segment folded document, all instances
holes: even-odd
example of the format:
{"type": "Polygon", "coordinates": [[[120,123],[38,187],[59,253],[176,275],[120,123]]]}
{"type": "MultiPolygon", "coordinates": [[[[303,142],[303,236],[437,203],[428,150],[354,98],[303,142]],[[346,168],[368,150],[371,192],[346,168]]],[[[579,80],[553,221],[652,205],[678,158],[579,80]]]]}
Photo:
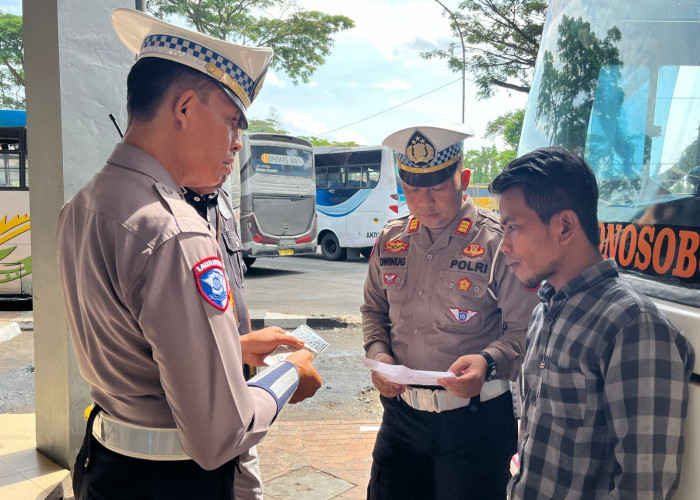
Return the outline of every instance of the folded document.
{"type": "Polygon", "coordinates": [[[438,385],[437,380],[441,378],[454,378],[455,374],[451,372],[444,372],[417,370],[411,369],[403,365],[393,365],[366,358],[361,358],[363,365],[372,370],[380,373],[388,380],[395,383],[405,385],[438,385]]]}

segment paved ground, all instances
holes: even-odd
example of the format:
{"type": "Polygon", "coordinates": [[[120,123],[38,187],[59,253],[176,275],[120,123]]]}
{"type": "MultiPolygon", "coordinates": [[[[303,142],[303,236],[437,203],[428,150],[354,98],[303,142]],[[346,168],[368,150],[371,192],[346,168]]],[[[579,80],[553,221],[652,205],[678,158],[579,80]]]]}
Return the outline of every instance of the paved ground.
{"type": "MultiPolygon", "coordinates": [[[[371,463],[371,454],[381,415],[375,391],[367,389],[359,391],[349,413],[335,406],[333,394],[347,384],[347,377],[360,378],[362,387],[369,386],[369,376],[360,369],[351,371],[346,365],[352,364],[361,352],[357,326],[325,332],[333,347],[319,359],[320,371],[340,363],[345,371],[345,378],[336,380],[327,378],[317,407],[307,402],[285,408],[259,448],[259,453],[266,500],[326,500],[335,499],[356,500],[365,498],[371,463]],[[341,419],[344,414],[353,415],[350,419],[341,419]]],[[[32,499],[58,499],[61,490],[66,500],[72,499],[70,478],[65,471],[35,450],[34,413],[4,414],[0,410],[0,498],[16,500],[32,499]]],[[[32,321],[30,313],[0,311],[0,331],[5,331],[9,337],[4,343],[16,356],[29,359],[30,355],[32,321]]],[[[11,376],[31,377],[32,365],[28,360],[27,369],[11,376]]],[[[3,394],[8,398],[17,398],[0,387],[0,404],[3,394]]],[[[33,412],[33,402],[27,402],[28,412],[33,412]]]]}

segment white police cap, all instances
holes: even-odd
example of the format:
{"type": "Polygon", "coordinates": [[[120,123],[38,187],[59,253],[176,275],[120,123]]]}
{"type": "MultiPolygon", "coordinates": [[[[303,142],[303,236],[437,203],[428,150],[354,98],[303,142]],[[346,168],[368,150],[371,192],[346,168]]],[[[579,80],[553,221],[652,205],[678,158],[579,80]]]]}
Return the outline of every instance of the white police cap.
{"type": "Polygon", "coordinates": [[[154,57],[170,60],[200,71],[218,82],[223,90],[239,108],[242,114],[240,128],[246,129],[248,124],[244,114],[260,91],[274,51],[267,47],[252,47],[233,44],[190,30],[179,27],[138,11],[119,7],[112,14],[112,24],[119,37],[129,50],[136,55],[136,61],[146,57],[154,57]]]}
{"type": "Polygon", "coordinates": [[[385,138],[382,144],[395,150],[398,154],[399,173],[402,180],[411,186],[420,187],[430,187],[444,182],[455,172],[462,149],[462,140],[474,135],[471,128],[463,124],[459,124],[435,122],[420,126],[410,127],[397,131],[385,138]]]}

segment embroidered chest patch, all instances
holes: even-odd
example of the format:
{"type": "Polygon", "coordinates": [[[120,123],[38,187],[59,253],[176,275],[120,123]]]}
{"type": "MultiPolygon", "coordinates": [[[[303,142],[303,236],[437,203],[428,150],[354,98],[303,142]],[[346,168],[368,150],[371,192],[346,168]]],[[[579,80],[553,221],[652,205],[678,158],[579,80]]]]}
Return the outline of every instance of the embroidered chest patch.
{"type": "Polygon", "coordinates": [[[469,322],[472,318],[478,314],[478,311],[464,310],[450,307],[449,310],[450,312],[459,323],[465,323],[469,322]]]}
{"type": "Polygon", "coordinates": [[[485,249],[478,244],[473,243],[469,245],[463,249],[463,254],[467,256],[472,258],[480,256],[485,253],[485,249]]]}
{"type": "Polygon", "coordinates": [[[459,290],[463,291],[467,291],[470,287],[471,285],[471,281],[467,278],[466,277],[461,279],[458,282],[458,286],[459,290]]]}
{"type": "Polygon", "coordinates": [[[219,310],[225,311],[229,303],[229,287],[224,272],[223,264],[219,258],[215,257],[209,257],[197,263],[193,268],[198,288],[202,296],[211,304],[219,310]]]}
{"type": "Polygon", "coordinates": [[[383,276],[384,283],[389,285],[394,284],[399,281],[398,280],[398,276],[396,274],[390,273],[384,273],[383,276]]]}
{"type": "Polygon", "coordinates": [[[389,252],[394,253],[405,251],[408,249],[409,243],[397,239],[395,240],[390,240],[385,243],[385,251],[389,252]]]}

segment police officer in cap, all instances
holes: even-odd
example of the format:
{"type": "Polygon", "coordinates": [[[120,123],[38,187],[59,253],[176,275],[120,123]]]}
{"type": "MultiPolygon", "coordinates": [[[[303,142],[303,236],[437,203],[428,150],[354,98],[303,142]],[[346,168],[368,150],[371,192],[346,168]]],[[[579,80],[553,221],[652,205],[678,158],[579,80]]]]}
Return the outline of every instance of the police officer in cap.
{"type": "Polygon", "coordinates": [[[377,238],[370,260],[361,309],[365,351],[368,358],[413,369],[454,373],[457,377],[436,379],[436,386],[411,386],[394,383],[375,370],[371,376],[385,410],[375,444],[368,499],[442,499],[446,500],[467,499],[484,500],[505,498],[510,460],[516,450],[517,431],[510,382],[518,377],[525,344],[525,335],[530,315],[537,301],[535,292],[525,289],[497,255],[502,235],[497,215],[477,208],[468,196],[463,200],[471,172],[463,169],[462,141],[473,134],[464,125],[436,124],[402,129],[387,137],[382,144],[395,150],[410,215],[388,223],[377,238]]]}
{"type": "Polygon", "coordinates": [[[137,57],[127,79],[128,128],[122,143],[118,143],[103,169],[65,204],[60,214],[57,231],[57,255],[68,320],[79,370],[90,386],[94,407],[87,422],[86,435],[73,471],[75,498],[184,499],[231,499],[238,456],[261,441],[284,404],[313,396],[322,381],[311,363],[311,353],[301,350],[246,382],[241,367],[243,362],[254,364],[278,343],[241,346],[215,230],[182,198],[181,186],[214,186],[231,172],[234,155],[241,147],[240,130],[247,127],[245,112],[260,90],[272,53],[271,49],[237,46],[171,25],[139,12],[118,8],[111,17],[118,36],[137,57]]]}

